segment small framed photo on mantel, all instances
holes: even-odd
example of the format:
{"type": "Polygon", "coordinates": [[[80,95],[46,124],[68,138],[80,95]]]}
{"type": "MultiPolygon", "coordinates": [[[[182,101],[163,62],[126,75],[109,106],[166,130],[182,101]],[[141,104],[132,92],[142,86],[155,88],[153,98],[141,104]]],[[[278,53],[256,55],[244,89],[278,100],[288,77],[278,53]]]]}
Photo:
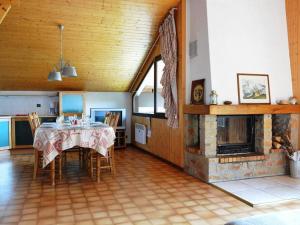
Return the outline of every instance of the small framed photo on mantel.
{"type": "Polygon", "coordinates": [[[204,100],[205,88],[205,79],[199,79],[201,80],[196,80],[192,81],[191,92],[191,104],[204,104],[204,100]]]}
{"type": "Polygon", "coordinates": [[[238,89],[239,103],[242,104],[271,104],[270,95],[269,76],[266,74],[250,74],[238,73],[237,76],[238,89]]]}

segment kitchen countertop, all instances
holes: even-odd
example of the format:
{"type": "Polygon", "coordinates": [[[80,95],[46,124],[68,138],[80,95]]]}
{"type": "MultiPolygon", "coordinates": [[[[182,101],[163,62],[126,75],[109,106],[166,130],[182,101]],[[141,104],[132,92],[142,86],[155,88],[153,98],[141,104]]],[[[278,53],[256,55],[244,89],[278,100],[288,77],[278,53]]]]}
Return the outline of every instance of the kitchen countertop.
{"type": "MultiPolygon", "coordinates": [[[[26,116],[26,118],[29,116],[25,115],[0,115],[0,118],[25,118],[26,116]]],[[[58,117],[55,115],[40,115],[42,116],[38,116],[41,117],[58,117]]]]}

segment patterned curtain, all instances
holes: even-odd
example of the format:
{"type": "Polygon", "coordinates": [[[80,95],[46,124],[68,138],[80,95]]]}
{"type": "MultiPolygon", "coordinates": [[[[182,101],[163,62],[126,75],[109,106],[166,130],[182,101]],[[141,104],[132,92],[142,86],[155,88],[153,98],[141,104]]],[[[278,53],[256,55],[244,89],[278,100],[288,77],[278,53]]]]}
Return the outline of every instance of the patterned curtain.
{"type": "Polygon", "coordinates": [[[174,14],[175,9],[172,9],[169,14],[164,21],[159,30],[160,38],[161,55],[164,63],[165,64],[164,71],[162,78],[160,82],[163,87],[161,95],[164,99],[164,106],[166,110],[165,115],[167,119],[167,126],[174,128],[178,128],[178,108],[177,85],[177,42],[176,27],[175,23],[174,14]]]}

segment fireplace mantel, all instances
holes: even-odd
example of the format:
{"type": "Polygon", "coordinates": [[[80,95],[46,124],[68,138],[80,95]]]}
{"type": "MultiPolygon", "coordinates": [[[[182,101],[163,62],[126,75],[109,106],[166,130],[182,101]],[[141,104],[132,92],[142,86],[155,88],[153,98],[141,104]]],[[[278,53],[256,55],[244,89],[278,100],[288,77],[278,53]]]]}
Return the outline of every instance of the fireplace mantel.
{"type": "Polygon", "coordinates": [[[185,114],[204,115],[244,115],[267,114],[300,114],[300,105],[274,105],[254,104],[249,105],[251,104],[245,105],[247,104],[243,105],[185,105],[183,110],[185,114]]]}

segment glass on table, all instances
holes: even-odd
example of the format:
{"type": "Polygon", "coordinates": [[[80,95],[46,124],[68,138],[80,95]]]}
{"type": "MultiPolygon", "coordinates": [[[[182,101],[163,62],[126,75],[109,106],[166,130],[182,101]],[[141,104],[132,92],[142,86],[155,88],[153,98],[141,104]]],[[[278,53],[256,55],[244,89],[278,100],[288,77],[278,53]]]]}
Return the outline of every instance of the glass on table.
{"type": "Polygon", "coordinates": [[[82,124],[85,126],[90,126],[90,121],[91,123],[90,117],[88,116],[83,115],[82,118],[82,124]]]}
{"type": "Polygon", "coordinates": [[[63,124],[64,122],[64,116],[58,116],[56,119],[56,124],[59,125],[63,124]]]}

